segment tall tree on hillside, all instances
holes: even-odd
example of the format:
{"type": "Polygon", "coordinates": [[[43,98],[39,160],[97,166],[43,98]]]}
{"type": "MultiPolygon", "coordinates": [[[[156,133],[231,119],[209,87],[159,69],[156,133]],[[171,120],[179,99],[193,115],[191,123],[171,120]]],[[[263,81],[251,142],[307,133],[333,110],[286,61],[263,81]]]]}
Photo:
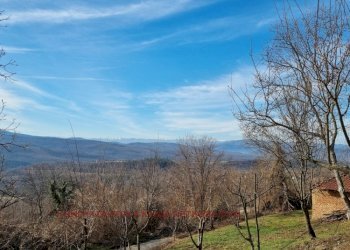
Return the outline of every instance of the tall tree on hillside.
{"type": "Polygon", "coordinates": [[[265,101],[263,104],[259,104],[259,108],[264,107],[265,112],[269,109],[270,105],[277,107],[273,110],[268,110],[278,117],[278,122],[285,126],[276,126],[269,118],[261,116],[262,111],[257,109],[257,104],[252,101],[247,102],[245,107],[247,112],[238,112],[236,115],[244,127],[245,136],[262,150],[271,155],[283,166],[285,173],[289,178],[298,201],[304,213],[307,227],[309,234],[312,238],[316,237],[315,233],[312,227],[308,209],[311,192],[312,179],[313,175],[313,166],[311,159],[316,158],[315,154],[317,142],[311,134],[313,130],[314,117],[309,104],[305,100],[303,95],[298,90],[294,90],[262,89],[266,87],[262,85],[260,89],[264,91],[263,97],[265,101]],[[269,98],[270,94],[272,98],[269,98]]]}
{"type": "Polygon", "coordinates": [[[190,223],[187,221],[186,225],[192,241],[197,249],[203,249],[203,239],[206,222],[210,217],[211,210],[213,207],[213,198],[214,192],[220,177],[216,171],[222,159],[222,154],[218,154],[215,150],[215,143],[213,139],[206,137],[201,138],[187,137],[179,142],[179,150],[176,165],[177,171],[176,180],[179,189],[182,189],[183,199],[186,203],[186,206],[190,212],[189,219],[196,218],[197,222],[197,229],[198,233],[196,242],[192,234],[192,229],[190,223]]]}
{"type": "Polygon", "coordinates": [[[271,44],[266,50],[263,56],[264,70],[256,65],[255,82],[250,93],[246,92],[243,98],[236,93],[233,95],[239,109],[237,114],[243,125],[250,124],[263,130],[277,128],[286,131],[299,140],[312,139],[323,145],[326,157],[317,157],[311,154],[307,156],[308,160],[320,166],[331,169],[337,181],[339,192],[346,206],[348,218],[350,218],[350,200],[345,194],[340,172],[349,173],[349,167],[339,162],[335,148],[336,142],[343,139],[350,146],[349,132],[348,132],[350,97],[349,99],[350,67],[350,8],[347,0],[335,0],[325,1],[319,0],[314,5],[313,11],[302,11],[296,0],[292,6],[287,2],[284,9],[279,14],[279,19],[274,31],[275,36],[271,44]],[[294,113],[299,116],[300,110],[294,108],[295,101],[301,107],[305,107],[308,111],[307,115],[296,131],[293,121],[287,116],[294,113]]]}

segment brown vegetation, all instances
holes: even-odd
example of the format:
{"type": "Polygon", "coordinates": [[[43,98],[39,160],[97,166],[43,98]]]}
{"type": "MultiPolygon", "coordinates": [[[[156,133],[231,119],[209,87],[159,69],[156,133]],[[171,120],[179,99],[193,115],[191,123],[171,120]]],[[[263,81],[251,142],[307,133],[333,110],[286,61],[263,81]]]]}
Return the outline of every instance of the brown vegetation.
{"type": "Polygon", "coordinates": [[[160,164],[163,161],[156,156],[142,161],[86,164],[76,163],[37,166],[24,170],[15,180],[17,201],[0,211],[1,222],[0,243],[5,248],[45,248],[50,247],[59,249],[76,248],[86,248],[92,245],[102,245],[112,247],[125,247],[153,238],[188,233],[198,249],[203,248],[204,231],[212,229],[220,222],[237,224],[237,210],[246,209],[246,218],[263,213],[280,209],[282,200],[276,199],[281,191],[270,184],[268,176],[274,176],[274,168],[269,168],[270,161],[261,161],[257,167],[244,170],[238,170],[222,161],[221,154],[216,151],[214,141],[208,137],[200,138],[190,137],[181,141],[177,160],[162,168],[160,164]],[[232,186],[236,192],[241,187],[241,196],[234,195],[228,191],[232,186]],[[254,185],[254,174],[258,181],[254,185]],[[242,197],[246,201],[242,206],[242,197]]]}

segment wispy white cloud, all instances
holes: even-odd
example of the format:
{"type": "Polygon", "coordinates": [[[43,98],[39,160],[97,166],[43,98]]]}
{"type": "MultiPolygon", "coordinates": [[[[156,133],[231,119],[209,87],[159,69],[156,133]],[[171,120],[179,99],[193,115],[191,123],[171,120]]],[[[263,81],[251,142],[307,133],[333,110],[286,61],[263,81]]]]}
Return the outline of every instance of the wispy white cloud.
{"type": "Polygon", "coordinates": [[[28,97],[24,95],[19,94],[12,90],[2,87],[0,88],[1,94],[1,98],[4,102],[5,104],[6,110],[9,110],[13,112],[16,111],[22,111],[30,108],[31,109],[39,110],[44,111],[51,111],[56,110],[56,108],[49,105],[42,104],[35,100],[34,98],[28,97]]]}
{"type": "MultiPolygon", "coordinates": [[[[95,97],[91,99],[82,97],[78,106],[75,102],[80,100],[67,100],[63,98],[49,93],[26,81],[18,81],[10,87],[1,87],[1,98],[7,100],[10,111],[16,111],[13,116],[25,121],[24,130],[34,131],[33,119],[29,123],[26,114],[30,110],[58,118],[62,124],[69,118],[74,124],[79,136],[91,137],[91,129],[101,131],[94,134],[111,135],[139,138],[151,138],[176,139],[187,134],[208,135],[220,139],[230,139],[241,138],[237,122],[234,121],[232,114],[232,103],[228,91],[229,85],[239,88],[249,82],[252,70],[251,68],[243,68],[233,73],[221,76],[214,79],[188,84],[163,91],[144,94],[140,96],[132,93],[120,91],[108,91],[96,93],[95,97]],[[147,118],[142,114],[143,110],[147,110],[147,118]]],[[[46,127],[50,127],[49,121],[46,127]]],[[[68,124],[66,130],[69,131],[68,124]]]]}
{"type": "MultiPolygon", "coordinates": [[[[190,114],[186,112],[162,112],[161,115],[165,123],[169,129],[174,130],[183,130],[188,132],[192,134],[209,135],[213,136],[226,134],[225,135],[229,136],[237,130],[237,125],[231,116],[224,119],[221,117],[215,117],[215,115],[211,115],[207,112],[205,116],[202,114],[190,114]]],[[[230,112],[222,112],[227,114],[230,112]]]]}
{"type": "Polygon", "coordinates": [[[220,138],[227,137],[239,138],[240,134],[237,122],[234,121],[232,114],[232,102],[228,90],[228,85],[238,89],[251,81],[252,68],[243,68],[233,73],[221,76],[213,80],[200,82],[196,84],[188,85],[171,89],[167,91],[152,93],[144,96],[146,104],[155,106],[157,110],[156,114],[158,122],[173,132],[184,132],[194,134],[205,134],[220,138]]]}
{"type": "Polygon", "coordinates": [[[111,131],[116,131],[120,135],[125,135],[125,137],[144,138],[148,136],[151,137],[153,132],[151,131],[145,126],[146,122],[141,120],[138,112],[133,105],[129,102],[133,101],[134,97],[124,92],[116,93],[116,92],[111,95],[106,95],[100,98],[100,100],[91,103],[96,110],[98,110],[98,118],[101,122],[101,127],[106,127],[106,123],[108,124],[107,127],[109,127],[111,131]],[[112,98],[112,96],[116,97],[118,98],[112,98]]]}
{"type": "Polygon", "coordinates": [[[162,43],[182,45],[193,43],[200,43],[215,42],[230,41],[245,35],[252,34],[269,25],[275,22],[276,18],[249,16],[235,16],[231,17],[224,17],[212,19],[204,22],[187,26],[169,33],[127,45],[132,50],[139,50],[158,45],[162,43]]]}
{"type": "MultiPolygon", "coordinates": [[[[50,100],[54,100],[59,102],[60,103],[66,108],[71,111],[77,112],[81,110],[77,104],[71,100],[68,100],[59,96],[53,94],[43,90],[26,81],[20,80],[15,80],[17,81],[13,81],[13,85],[18,88],[20,88],[26,91],[36,95],[40,97],[43,97],[50,100]]],[[[49,101],[47,101],[45,105],[45,106],[50,107],[54,107],[52,104],[51,106],[49,101]]],[[[37,99],[36,98],[35,96],[26,94],[26,96],[31,96],[32,101],[33,100],[37,99]]]]}
{"type": "Polygon", "coordinates": [[[35,22],[48,23],[62,23],[75,21],[113,17],[121,17],[125,20],[132,21],[134,22],[152,20],[183,12],[206,5],[213,3],[214,1],[174,0],[165,0],[161,1],[153,0],[147,0],[134,3],[109,7],[103,7],[103,8],[94,6],[86,7],[69,7],[60,10],[42,9],[33,9],[22,11],[8,11],[9,18],[8,23],[31,23],[35,22]]]}
{"type": "Polygon", "coordinates": [[[36,51],[36,49],[27,48],[19,47],[8,46],[2,45],[4,46],[0,46],[1,50],[2,49],[7,53],[15,53],[19,54],[31,52],[36,51]]]}
{"type": "Polygon", "coordinates": [[[113,81],[115,80],[99,78],[91,77],[72,77],[66,76],[68,77],[50,76],[40,75],[36,76],[29,75],[23,77],[33,79],[50,80],[61,80],[78,81],[113,81]]]}
{"type": "Polygon", "coordinates": [[[233,86],[238,87],[242,86],[250,81],[252,69],[250,68],[242,68],[235,72],[218,77],[216,79],[203,81],[189,85],[186,85],[165,91],[158,92],[145,95],[146,103],[159,105],[166,104],[164,107],[180,108],[202,110],[210,108],[214,109],[223,108],[230,106],[228,91],[228,86],[232,84],[233,86]]]}
{"type": "MultiPolygon", "coordinates": [[[[74,101],[66,99],[43,90],[37,87],[33,84],[23,80],[17,79],[13,81],[6,83],[2,82],[1,91],[1,98],[5,100],[9,104],[9,108],[15,110],[34,109],[50,111],[59,111],[61,106],[71,112],[78,112],[82,110],[74,101]],[[38,99],[43,98],[42,101],[38,99]],[[52,101],[57,102],[53,104],[52,101]]],[[[64,111],[62,110],[59,112],[64,113],[64,111]]]]}
{"type": "Polygon", "coordinates": [[[14,85],[18,87],[26,90],[38,95],[51,98],[56,98],[56,97],[49,93],[42,90],[27,82],[22,80],[15,80],[11,83],[14,85]]]}
{"type": "Polygon", "coordinates": [[[275,17],[268,17],[270,18],[265,18],[260,20],[260,21],[257,22],[257,27],[259,28],[270,25],[278,21],[279,20],[275,17]]]}
{"type": "Polygon", "coordinates": [[[111,113],[115,113],[119,112],[120,115],[121,111],[129,111],[131,106],[126,103],[122,102],[105,102],[101,101],[103,102],[94,102],[92,103],[93,105],[101,110],[105,110],[106,116],[110,116],[111,113]]]}

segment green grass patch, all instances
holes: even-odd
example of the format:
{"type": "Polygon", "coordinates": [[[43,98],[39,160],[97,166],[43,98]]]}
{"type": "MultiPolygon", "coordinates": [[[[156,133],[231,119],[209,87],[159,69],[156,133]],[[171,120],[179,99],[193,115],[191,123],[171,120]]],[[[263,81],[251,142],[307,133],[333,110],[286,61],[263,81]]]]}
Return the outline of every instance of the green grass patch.
{"type": "MultiPolygon", "coordinates": [[[[300,210],[285,214],[278,214],[270,215],[259,218],[261,241],[261,249],[303,249],[307,246],[313,250],[314,246],[334,244],[335,245],[339,244],[339,237],[345,239],[350,238],[350,222],[346,221],[329,223],[312,222],[317,235],[317,240],[311,240],[307,233],[304,216],[300,210]],[[336,240],[338,242],[331,242],[336,240]]],[[[203,245],[204,249],[250,249],[249,243],[242,238],[236,228],[232,224],[231,226],[227,226],[205,233],[203,245]]],[[[166,249],[195,249],[189,237],[178,240],[166,249]]],[[[254,236],[256,232],[254,221],[250,221],[251,229],[254,236]]],[[[241,224],[244,232],[246,232],[242,222],[241,224]]]]}

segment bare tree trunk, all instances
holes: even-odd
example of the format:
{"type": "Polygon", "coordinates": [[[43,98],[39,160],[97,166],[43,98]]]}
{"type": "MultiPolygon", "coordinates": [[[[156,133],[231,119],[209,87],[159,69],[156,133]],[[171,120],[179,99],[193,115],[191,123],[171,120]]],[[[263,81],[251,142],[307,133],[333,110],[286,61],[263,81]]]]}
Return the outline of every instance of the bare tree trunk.
{"type": "Polygon", "coordinates": [[[83,237],[84,243],[84,249],[86,250],[87,248],[87,243],[88,233],[87,220],[85,217],[84,219],[83,231],[84,235],[83,234],[84,239],[83,237]]]}
{"type": "Polygon", "coordinates": [[[312,239],[317,237],[316,236],[316,235],[311,223],[311,221],[309,211],[305,203],[305,201],[301,201],[301,205],[302,211],[303,211],[307,226],[308,233],[311,237],[312,239]]]}
{"type": "Polygon", "coordinates": [[[294,207],[289,201],[288,192],[288,188],[284,180],[283,183],[283,196],[282,211],[289,211],[294,209],[294,207]]]}
{"type": "Polygon", "coordinates": [[[340,175],[339,171],[336,169],[334,169],[333,172],[337,182],[338,187],[338,191],[340,195],[343,200],[346,207],[347,212],[346,215],[348,220],[350,220],[350,202],[348,197],[346,196],[343,182],[340,175]]]}
{"type": "Polygon", "coordinates": [[[128,217],[124,216],[123,221],[124,227],[123,238],[123,242],[124,250],[126,250],[127,246],[129,249],[129,245],[128,230],[129,230],[127,218],[128,217]]]}
{"type": "Polygon", "coordinates": [[[173,219],[175,220],[174,227],[172,234],[174,243],[176,239],[176,231],[178,226],[178,222],[176,218],[173,219]]]}
{"type": "Polygon", "coordinates": [[[211,214],[210,219],[210,230],[214,230],[215,229],[214,222],[214,218],[211,214]]]}
{"type": "MultiPolygon", "coordinates": [[[[344,183],[343,182],[341,178],[341,176],[338,169],[335,168],[333,171],[337,184],[338,188],[338,191],[341,197],[342,198],[347,211],[346,214],[348,220],[350,220],[350,203],[349,199],[345,193],[344,183]]],[[[337,165],[337,159],[334,146],[334,142],[332,145],[328,146],[328,160],[331,165],[337,165]]]]}
{"type": "Polygon", "coordinates": [[[251,245],[251,249],[254,250],[254,243],[250,229],[249,224],[248,218],[247,205],[245,201],[243,200],[246,198],[241,197],[244,213],[244,217],[246,218],[244,218],[246,225],[247,229],[248,237],[244,237],[250,244],[251,245]]]}
{"type": "Polygon", "coordinates": [[[205,225],[205,218],[201,218],[199,223],[198,234],[198,239],[197,248],[200,250],[202,250],[203,242],[203,237],[205,225]]]}
{"type": "Polygon", "coordinates": [[[257,249],[260,250],[260,231],[258,219],[258,215],[257,198],[258,187],[257,176],[255,172],[254,177],[254,208],[255,220],[257,235],[257,249]]]}

